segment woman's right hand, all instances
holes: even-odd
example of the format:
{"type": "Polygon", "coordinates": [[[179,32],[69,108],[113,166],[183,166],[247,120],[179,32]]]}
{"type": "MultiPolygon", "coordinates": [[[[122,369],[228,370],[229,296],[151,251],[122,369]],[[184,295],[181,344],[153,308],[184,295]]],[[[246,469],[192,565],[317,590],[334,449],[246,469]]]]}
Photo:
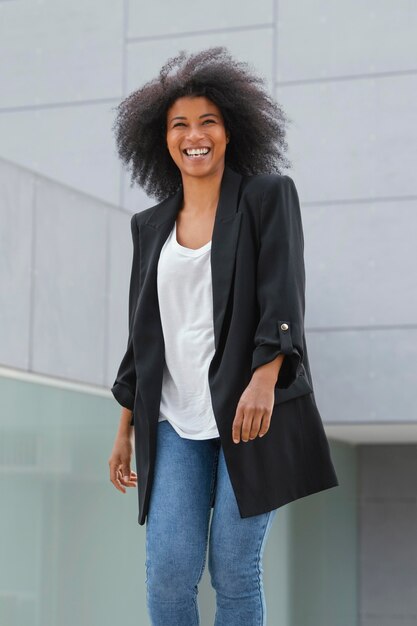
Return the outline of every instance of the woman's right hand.
{"type": "Polygon", "coordinates": [[[137,475],[130,467],[133,448],[133,427],[129,427],[131,432],[119,431],[116,436],[113,448],[110,457],[108,461],[110,470],[110,479],[114,486],[123,493],[126,493],[126,487],[137,487],[137,475]]]}

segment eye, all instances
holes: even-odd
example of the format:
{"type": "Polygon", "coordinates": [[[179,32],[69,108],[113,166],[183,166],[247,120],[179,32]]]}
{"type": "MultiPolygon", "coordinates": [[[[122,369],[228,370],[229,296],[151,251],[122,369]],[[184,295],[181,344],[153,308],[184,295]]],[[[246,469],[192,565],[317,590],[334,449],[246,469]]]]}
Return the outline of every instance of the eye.
{"type": "Polygon", "coordinates": [[[208,119],[203,123],[209,122],[213,122],[214,124],[215,120],[213,119],[208,119]]]}
{"type": "Polygon", "coordinates": [[[181,122],[177,122],[179,123],[175,123],[173,126],[173,128],[174,128],[179,125],[183,125],[183,123],[181,122]]]}

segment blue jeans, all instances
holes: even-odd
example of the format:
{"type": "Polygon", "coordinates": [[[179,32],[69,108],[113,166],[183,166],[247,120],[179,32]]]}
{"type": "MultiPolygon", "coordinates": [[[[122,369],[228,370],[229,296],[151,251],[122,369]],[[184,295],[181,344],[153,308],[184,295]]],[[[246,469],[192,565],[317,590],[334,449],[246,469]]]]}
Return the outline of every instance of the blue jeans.
{"type": "Polygon", "coordinates": [[[217,607],[214,626],[266,626],[266,606],[264,593],[262,560],[265,543],[277,509],[256,516],[241,518],[228,473],[220,438],[201,440],[182,439],[167,420],[158,424],[156,464],[146,524],[146,567],[147,607],[152,626],[196,626],[200,624],[197,598],[198,586],[204,570],[208,544],[209,548],[208,568],[216,597],[217,607]],[[210,525],[211,505],[214,498],[214,505],[210,525]]]}

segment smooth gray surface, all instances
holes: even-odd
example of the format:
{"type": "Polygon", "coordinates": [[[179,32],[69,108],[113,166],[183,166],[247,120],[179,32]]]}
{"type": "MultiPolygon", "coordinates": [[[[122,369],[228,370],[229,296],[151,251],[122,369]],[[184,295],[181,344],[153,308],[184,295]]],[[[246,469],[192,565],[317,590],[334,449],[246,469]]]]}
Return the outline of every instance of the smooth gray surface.
{"type": "Polygon", "coordinates": [[[361,476],[359,497],[363,500],[377,500],[386,499],[413,500],[417,498],[417,445],[391,445],[375,445],[359,446],[358,450],[361,476]]]}
{"type": "Polygon", "coordinates": [[[416,196],[416,178],[412,172],[417,142],[417,125],[413,123],[417,101],[417,75],[413,73],[365,77],[359,80],[336,80],[322,83],[308,82],[277,87],[277,97],[293,120],[288,135],[294,180],[299,183],[304,201],[329,202],[334,205],[348,200],[371,201],[376,198],[381,199],[394,198],[399,200],[410,195],[416,196]]]}
{"type": "Polygon", "coordinates": [[[128,0],[128,9],[129,21],[127,33],[129,37],[149,37],[180,34],[187,32],[196,32],[210,30],[218,30],[224,28],[233,28],[252,27],[260,24],[271,23],[273,19],[273,0],[261,0],[256,3],[245,3],[239,4],[239,11],[235,3],[226,3],[221,0],[213,0],[209,5],[202,5],[196,10],[196,4],[190,0],[183,0],[180,4],[165,2],[147,6],[147,11],[143,11],[143,5],[133,0],[128,0]]]}
{"type": "Polygon", "coordinates": [[[33,248],[32,244],[34,187],[35,179],[33,175],[0,160],[0,274],[0,363],[21,369],[27,369],[29,361],[29,344],[31,333],[31,305],[32,269],[31,264],[33,248]]]}
{"type": "Polygon", "coordinates": [[[416,405],[414,392],[417,378],[417,328],[409,329],[358,329],[335,331],[306,332],[311,368],[316,399],[324,420],[330,422],[401,422],[416,421],[416,405]]]}
{"type": "Polygon", "coordinates": [[[405,618],[401,616],[395,615],[390,615],[390,617],[384,618],[377,614],[378,615],[370,615],[363,617],[361,621],[360,626],[417,626],[417,617],[410,616],[409,618],[405,618]]]}
{"type": "Polygon", "coordinates": [[[311,79],[336,79],[343,75],[349,78],[379,72],[395,72],[399,70],[415,70],[415,35],[417,28],[417,14],[414,2],[406,0],[395,2],[388,0],[354,0],[344,3],[331,3],[324,0],[299,0],[295,3],[288,0],[280,0],[277,13],[278,31],[278,57],[277,80],[282,81],[299,81],[311,79]]]}
{"type": "Polygon", "coordinates": [[[394,499],[380,502],[366,502],[365,506],[360,506],[361,529],[360,558],[362,572],[361,593],[361,612],[365,615],[378,613],[390,617],[417,613],[417,601],[415,591],[415,582],[417,578],[417,544],[415,540],[415,531],[417,523],[417,502],[394,499]]]}
{"type": "Polygon", "coordinates": [[[106,214],[99,202],[38,179],[37,184],[35,219],[35,257],[36,277],[34,285],[34,324],[32,369],[37,372],[84,382],[97,383],[103,380],[106,307],[105,295],[106,214]]]}
{"type": "Polygon", "coordinates": [[[417,517],[417,445],[365,445],[358,448],[359,496],[359,541],[360,563],[359,578],[360,600],[360,626],[382,625],[387,626],[400,624],[415,625],[417,613],[416,581],[417,577],[417,543],[416,539],[417,517]]]}
{"type": "Polygon", "coordinates": [[[329,329],[343,327],[403,326],[409,324],[417,324],[417,272],[411,270],[417,267],[417,249],[415,240],[417,205],[417,198],[412,201],[353,203],[346,202],[337,206],[305,206],[302,212],[305,235],[306,292],[306,322],[308,326],[329,329]]]}
{"type": "Polygon", "coordinates": [[[128,325],[128,292],[133,248],[130,226],[130,213],[42,177],[0,159],[0,249],[2,261],[0,265],[0,364],[65,380],[102,385],[108,388],[113,381],[126,345],[128,325]]]}
{"type": "Polygon", "coordinates": [[[78,101],[93,100],[118,96],[121,92],[122,67],[121,62],[123,43],[122,31],[123,23],[123,3],[110,0],[90,0],[86,2],[67,3],[50,0],[40,0],[31,2],[10,1],[1,3],[1,18],[2,24],[0,42],[2,85],[7,85],[7,89],[2,89],[1,108],[25,107],[55,103],[71,103],[75,106],[78,101]]]}
{"type": "Polygon", "coordinates": [[[120,193],[120,168],[111,127],[116,113],[111,109],[116,105],[116,101],[98,102],[42,108],[29,108],[5,113],[0,111],[0,134],[2,138],[0,155],[35,172],[102,200],[118,204],[120,193]]]}
{"type": "Polygon", "coordinates": [[[131,182],[130,177],[130,173],[125,168],[122,173],[122,187],[121,194],[123,199],[122,206],[132,213],[135,213],[155,205],[157,200],[148,196],[147,195],[144,190],[135,183],[133,187],[129,186],[131,182]]]}

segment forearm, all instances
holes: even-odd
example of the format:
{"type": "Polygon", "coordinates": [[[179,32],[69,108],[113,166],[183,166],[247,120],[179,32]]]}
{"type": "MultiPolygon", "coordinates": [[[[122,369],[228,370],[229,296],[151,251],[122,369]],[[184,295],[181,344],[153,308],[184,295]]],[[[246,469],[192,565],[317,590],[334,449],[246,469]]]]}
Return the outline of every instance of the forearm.
{"type": "Polygon", "coordinates": [[[285,356],[284,354],[279,354],[275,359],[265,364],[260,366],[253,372],[252,379],[258,381],[269,382],[273,387],[276,384],[281,366],[285,356]]]}
{"type": "Polygon", "coordinates": [[[131,420],[132,416],[132,410],[122,407],[119,425],[118,430],[118,434],[122,436],[130,436],[133,430],[133,426],[130,425],[131,420]]]}

